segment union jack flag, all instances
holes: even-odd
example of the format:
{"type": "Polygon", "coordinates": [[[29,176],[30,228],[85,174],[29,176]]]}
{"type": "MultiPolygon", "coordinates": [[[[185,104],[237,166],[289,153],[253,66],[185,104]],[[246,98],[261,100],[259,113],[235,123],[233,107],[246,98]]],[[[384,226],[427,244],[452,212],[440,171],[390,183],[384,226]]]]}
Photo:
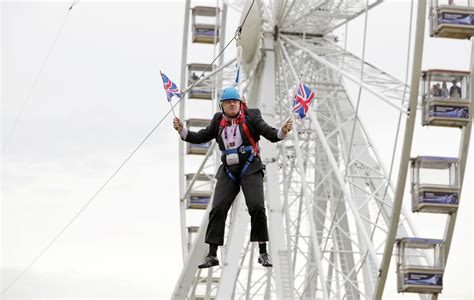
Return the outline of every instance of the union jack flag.
{"type": "Polygon", "coordinates": [[[298,91],[296,95],[294,96],[292,106],[292,112],[295,113],[299,115],[301,119],[305,117],[308,111],[312,101],[314,99],[315,93],[305,85],[302,83],[300,83],[298,91]]]}
{"type": "Polygon", "coordinates": [[[162,77],[164,88],[167,94],[167,98],[169,102],[170,102],[173,96],[175,96],[179,98],[181,98],[181,94],[176,84],[171,81],[167,76],[160,71],[160,73],[162,77]]]}

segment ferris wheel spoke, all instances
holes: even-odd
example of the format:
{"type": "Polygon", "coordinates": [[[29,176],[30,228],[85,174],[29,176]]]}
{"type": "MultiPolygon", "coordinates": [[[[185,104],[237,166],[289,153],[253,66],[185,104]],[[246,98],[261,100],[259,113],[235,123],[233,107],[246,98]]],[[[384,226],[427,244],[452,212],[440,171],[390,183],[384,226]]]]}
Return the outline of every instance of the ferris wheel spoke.
{"type": "Polygon", "coordinates": [[[365,2],[345,1],[341,1],[337,3],[333,1],[322,1],[318,3],[314,3],[314,1],[298,1],[298,5],[284,14],[279,24],[283,24],[282,31],[297,32],[307,32],[320,35],[327,34],[342,26],[361,15],[367,10],[371,9],[383,2],[382,0],[372,0],[374,1],[369,1],[367,7],[365,2]]]}
{"type": "Polygon", "coordinates": [[[293,73],[296,73],[294,70],[293,73]]]}
{"type": "Polygon", "coordinates": [[[403,91],[399,88],[387,89],[387,87],[391,87],[395,85],[399,86],[403,83],[393,77],[369,64],[365,63],[362,81],[357,78],[361,73],[360,67],[361,63],[360,59],[348,52],[334,46],[334,51],[338,51],[340,54],[337,59],[338,60],[333,59],[337,56],[331,56],[327,59],[318,53],[317,49],[307,42],[303,42],[292,39],[286,36],[282,36],[282,39],[290,45],[307,53],[311,58],[342,75],[345,78],[354,83],[391,106],[406,114],[407,112],[405,108],[387,97],[389,94],[394,94],[398,97],[404,97],[403,91]],[[343,70],[338,66],[342,57],[345,59],[345,69],[343,70]],[[369,80],[372,78],[378,78],[382,78],[375,84],[369,80]],[[380,91],[383,82],[384,90],[389,92],[384,94],[383,95],[380,91]]]}

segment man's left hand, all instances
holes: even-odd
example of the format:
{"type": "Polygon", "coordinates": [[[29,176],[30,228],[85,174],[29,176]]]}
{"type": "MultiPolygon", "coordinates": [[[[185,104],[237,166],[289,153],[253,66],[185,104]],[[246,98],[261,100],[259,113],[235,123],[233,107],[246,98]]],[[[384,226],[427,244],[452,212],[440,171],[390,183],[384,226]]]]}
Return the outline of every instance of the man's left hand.
{"type": "Polygon", "coordinates": [[[291,118],[290,118],[283,124],[281,129],[284,134],[286,135],[287,134],[292,130],[293,122],[291,118]]]}

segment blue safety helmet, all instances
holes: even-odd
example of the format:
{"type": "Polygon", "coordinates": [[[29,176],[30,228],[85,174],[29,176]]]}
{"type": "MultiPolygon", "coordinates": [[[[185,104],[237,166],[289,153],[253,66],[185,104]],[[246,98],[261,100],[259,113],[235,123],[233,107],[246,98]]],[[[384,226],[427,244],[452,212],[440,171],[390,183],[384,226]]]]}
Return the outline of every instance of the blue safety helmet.
{"type": "Polygon", "coordinates": [[[223,89],[221,94],[220,101],[221,102],[229,100],[237,100],[241,101],[240,95],[238,91],[235,87],[228,87],[223,89]]]}

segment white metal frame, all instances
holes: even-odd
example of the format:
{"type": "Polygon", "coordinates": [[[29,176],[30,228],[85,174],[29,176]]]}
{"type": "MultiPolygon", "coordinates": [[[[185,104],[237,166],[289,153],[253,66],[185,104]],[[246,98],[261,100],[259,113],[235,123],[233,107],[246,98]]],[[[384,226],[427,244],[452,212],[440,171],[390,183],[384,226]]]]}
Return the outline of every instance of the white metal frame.
{"type": "MultiPolygon", "coordinates": [[[[286,140],[275,145],[261,141],[263,152],[262,157],[267,166],[265,190],[270,239],[269,249],[275,265],[271,271],[256,264],[255,246],[248,242],[246,210],[239,197],[234,205],[228,225],[225,246],[221,248],[221,266],[211,271],[196,271],[195,267],[207,248],[203,243],[203,226],[208,225],[206,214],[175,289],[174,298],[194,298],[198,280],[207,272],[206,298],[232,298],[275,297],[279,299],[297,298],[340,299],[380,299],[389,265],[396,235],[417,236],[408,212],[401,202],[408,163],[415,118],[417,107],[417,97],[421,66],[423,32],[426,3],[419,4],[417,29],[411,90],[406,84],[338,46],[328,33],[382,2],[368,0],[364,5],[349,1],[315,3],[309,0],[291,1],[260,1],[266,17],[263,26],[266,30],[259,50],[262,58],[252,70],[242,88],[251,107],[259,107],[266,121],[276,127],[289,116],[290,100],[294,93],[292,89],[301,80],[318,91],[318,110],[312,110],[308,118],[296,122],[294,131],[286,140]],[[399,178],[395,187],[390,181],[391,171],[387,172],[347,92],[346,79],[399,111],[401,116],[407,117],[399,178]],[[297,71],[306,75],[298,78],[297,71]],[[214,276],[220,278],[214,283],[214,276]]],[[[208,75],[225,81],[226,71],[233,61],[225,63],[221,60],[218,68],[208,75]]],[[[456,216],[454,213],[448,220],[446,235],[448,253],[456,216]]],[[[468,148],[471,126],[471,122],[463,131],[462,151],[468,148]]],[[[228,1],[230,6],[236,8],[238,4],[228,1]]],[[[464,156],[460,156],[461,168],[464,156]]]]}

